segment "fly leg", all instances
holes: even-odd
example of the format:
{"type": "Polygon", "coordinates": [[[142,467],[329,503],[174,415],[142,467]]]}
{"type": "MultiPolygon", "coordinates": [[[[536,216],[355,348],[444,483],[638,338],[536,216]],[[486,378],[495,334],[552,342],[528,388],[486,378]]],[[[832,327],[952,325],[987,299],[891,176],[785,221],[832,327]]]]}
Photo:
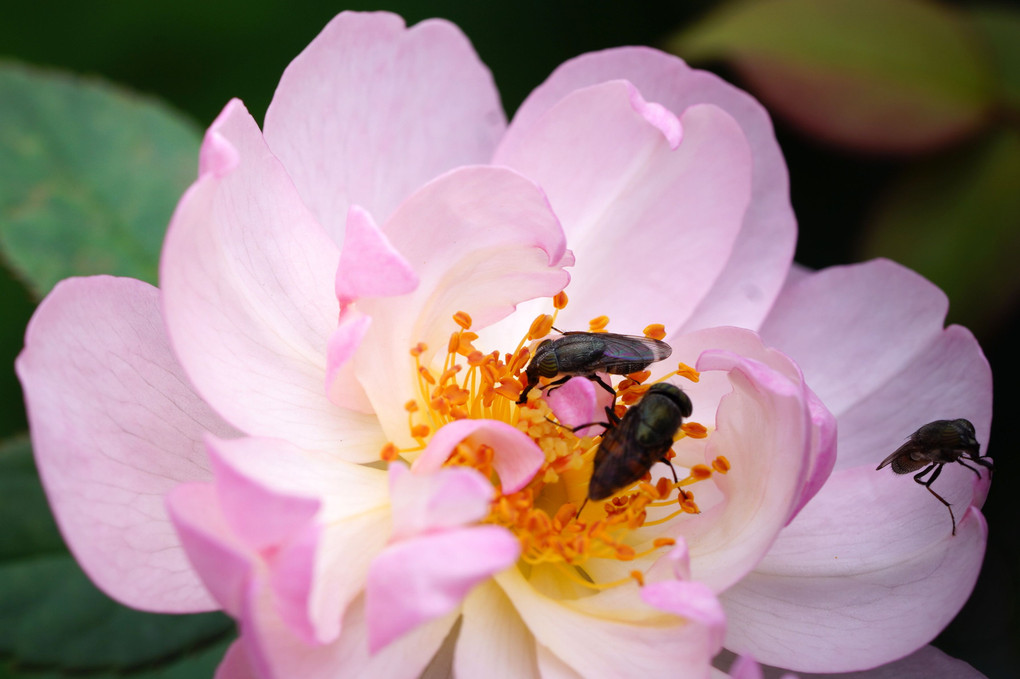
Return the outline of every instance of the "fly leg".
{"type": "Polygon", "coordinates": [[[678,483],[678,477],[670,458],[668,456],[669,451],[666,452],[661,459],[661,463],[662,462],[668,465],[671,471],[674,478],[674,483],[678,483]]]}
{"type": "Polygon", "coordinates": [[[956,527],[955,516],[949,503],[931,488],[932,483],[937,479],[941,472],[944,463],[935,463],[921,471],[913,477],[916,482],[926,487],[930,493],[944,505],[946,506],[950,513],[952,522],[952,535],[955,536],[956,527]],[[925,481],[921,478],[934,470],[931,477],[925,481]]]}

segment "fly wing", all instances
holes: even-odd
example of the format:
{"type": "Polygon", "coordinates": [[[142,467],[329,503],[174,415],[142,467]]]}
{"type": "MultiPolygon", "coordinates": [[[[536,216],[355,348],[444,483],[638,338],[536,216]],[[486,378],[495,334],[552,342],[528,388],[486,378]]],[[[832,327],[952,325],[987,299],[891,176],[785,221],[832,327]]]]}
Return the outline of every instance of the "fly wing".
{"type": "Polygon", "coordinates": [[[668,358],[672,352],[670,345],[662,341],[646,337],[614,334],[610,333],[599,333],[598,337],[605,344],[602,356],[593,367],[614,374],[626,374],[642,370],[652,363],[668,358]]]}

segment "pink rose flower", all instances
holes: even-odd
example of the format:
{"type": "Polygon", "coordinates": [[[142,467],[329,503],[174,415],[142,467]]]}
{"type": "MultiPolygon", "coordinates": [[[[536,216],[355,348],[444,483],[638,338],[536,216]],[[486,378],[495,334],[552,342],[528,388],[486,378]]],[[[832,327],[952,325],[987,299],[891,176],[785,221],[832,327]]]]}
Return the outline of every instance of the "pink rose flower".
{"type": "MultiPolygon", "coordinates": [[[[796,233],[783,161],[764,109],[738,89],[652,49],[628,48],[585,55],[563,65],[531,95],[507,126],[490,75],[456,27],[436,19],[408,28],[394,15],[343,13],[286,69],[261,131],[239,101],[230,102],[205,135],[197,179],[178,204],[164,243],[159,290],[135,280],[99,277],[65,280],[39,305],[16,368],[24,386],[38,465],[57,521],[78,561],[99,587],[124,604],[162,613],[222,609],[238,620],[240,633],[217,677],[418,676],[427,667],[451,666],[458,676],[625,676],[666,671],[707,678],[722,646],[789,669],[838,671],[871,667],[902,657],[930,641],[964,602],[978,573],[987,529],[979,511],[988,481],[948,467],[937,488],[959,511],[955,538],[942,506],[911,481],[873,468],[921,423],[946,417],[970,419],[985,444],[990,424],[990,374],[974,338],[961,328],[942,329],[946,303],[936,288],[894,264],[879,262],[788,277],[796,233]],[[607,501],[584,504],[599,428],[574,432],[547,419],[554,411],[566,425],[600,421],[609,395],[582,377],[518,406],[528,341],[548,334],[551,318],[564,330],[585,330],[598,315],[611,317],[613,332],[636,334],[659,322],[674,353],[643,379],[682,386],[695,407],[673,448],[678,484],[665,464],[607,501]]],[[[632,378],[617,384],[625,403],[637,401],[644,387],[632,378]]]]}

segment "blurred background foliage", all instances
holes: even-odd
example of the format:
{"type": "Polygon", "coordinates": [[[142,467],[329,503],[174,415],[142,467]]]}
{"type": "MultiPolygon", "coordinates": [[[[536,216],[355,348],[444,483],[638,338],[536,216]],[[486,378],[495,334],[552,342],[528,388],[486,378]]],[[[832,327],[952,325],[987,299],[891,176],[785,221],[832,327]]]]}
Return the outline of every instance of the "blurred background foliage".
{"type": "MultiPolygon", "coordinates": [[[[976,332],[994,368],[996,413],[990,449],[998,478],[985,507],[991,533],[985,567],[970,602],[935,644],[993,677],[1019,676],[1018,571],[1020,567],[1016,505],[1008,497],[1019,437],[1010,423],[1019,378],[1014,357],[1020,333],[1020,12],[1005,4],[917,0],[560,1],[493,4],[456,0],[345,4],[229,0],[132,3],[110,1],[26,3],[6,7],[0,33],[0,353],[12,365],[34,306],[58,279],[75,274],[112,273],[154,281],[163,231],[180,194],[194,176],[200,135],[230,97],[239,97],[261,121],[280,74],[292,58],[342,9],[389,9],[413,23],[436,15],[461,25],[495,75],[508,115],[558,63],[586,51],[627,44],[659,45],[746,88],[768,106],[791,171],[792,199],[801,226],[796,261],[814,269],[881,256],[897,259],[935,281],[950,296],[950,322],[964,323],[976,332]]],[[[20,389],[10,368],[0,376],[0,508],[0,677],[126,676],[144,678],[210,676],[232,635],[232,622],[217,614],[173,617],[138,613],[113,604],[91,586],[65,549],[49,515],[32,462],[20,389]]]]}

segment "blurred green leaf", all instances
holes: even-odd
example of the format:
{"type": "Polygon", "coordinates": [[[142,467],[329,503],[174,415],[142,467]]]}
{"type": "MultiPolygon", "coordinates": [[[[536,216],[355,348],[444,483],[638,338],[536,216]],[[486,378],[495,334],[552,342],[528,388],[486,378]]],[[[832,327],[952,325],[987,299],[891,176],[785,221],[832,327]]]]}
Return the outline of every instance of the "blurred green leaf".
{"type": "Polygon", "coordinates": [[[12,64],[0,64],[0,248],[12,267],[25,279],[33,293],[41,297],[60,279],[74,275],[109,273],[156,282],[158,256],[165,229],[179,196],[195,176],[200,135],[198,128],[164,106],[101,82],[12,64]]]}
{"type": "Polygon", "coordinates": [[[1003,130],[974,146],[963,149],[911,171],[893,187],[879,208],[863,247],[864,257],[887,256],[909,266],[938,284],[950,297],[950,320],[970,326],[980,335],[995,325],[1006,311],[1020,299],[1020,268],[1016,265],[1020,247],[1020,131],[1003,130]]]}
{"type": "Polygon", "coordinates": [[[210,676],[223,651],[234,624],[220,613],[178,616],[151,614],[129,609],[108,598],[91,583],[63,545],[53,521],[36,473],[27,437],[0,444],[0,523],[4,528],[0,545],[0,630],[0,655],[8,658],[6,665],[0,662],[0,676],[62,676],[59,671],[84,671],[114,669],[135,676],[135,671],[146,670],[139,677],[175,677],[210,676]],[[216,647],[215,658],[206,657],[207,648],[216,647]],[[194,669],[200,662],[201,673],[187,674],[194,669]]]}
{"type": "Polygon", "coordinates": [[[946,6],[920,0],[738,0],[722,5],[701,21],[672,39],[668,48],[687,60],[725,59],[731,62],[765,104],[811,134],[856,149],[889,152],[912,152],[936,147],[975,130],[987,120],[994,93],[993,78],[982,47],[966,21],[946,6]]]}
{"type": "Polygon", "coordinates": [[[20,666],[74,670],[116,668],[129,669],[172,661],[175,657],[203,646],[225,640],[233,627],[230,619],[219,613],[178,616],[144,613],[121,606],[95,588],[69,555],[51,555],[0,563],[0,627],[8,631],[0,639],[0,653],[12,656],[20,666]]]}
{"type": "Polygon", "coordinates": [[[20,437],[0,444],[0,526],[4,526],[0,538],[0,561],[51,553],[65,554],[66,550],[53,519],[35,469],[31,448],[27,437],[20,437]]]}
{"type": "Polygon", "coordinates": [[[231,640],[223,640],[173,658],[154,667],[140,667],[135,670],[126,671],[122,670],[83,673],[75,671],[65,672],[19,666],[12,663],[0,664],[0,679],[67,679],[72,677],[92,679],[203,679],[213,676],[229,645],[231,640]]]}
{"type": "Polygon", "coordinates": [[[9,366],[6,370],[0,371],[0,401],[6,405],[0,412],[0,440],[27,429],[27,422],[23,405],[21,388],[14,371],[10,368],[24,345],[24,337],[25,327],[35,307],[29,293],[13,274],[0,258],[0,317],[5,321],[0,328],[0,365],[9,366]]]}
{"type": "Polygon", "coordinates": [[[1020,12],[1003,6],[971,7],[969,11],[973,23],[982,36],[991,56],[996,78],[999,85],[999,97],[1003,106],[1011,110],[1014,115],[1020,113],[1020,12]]]}

